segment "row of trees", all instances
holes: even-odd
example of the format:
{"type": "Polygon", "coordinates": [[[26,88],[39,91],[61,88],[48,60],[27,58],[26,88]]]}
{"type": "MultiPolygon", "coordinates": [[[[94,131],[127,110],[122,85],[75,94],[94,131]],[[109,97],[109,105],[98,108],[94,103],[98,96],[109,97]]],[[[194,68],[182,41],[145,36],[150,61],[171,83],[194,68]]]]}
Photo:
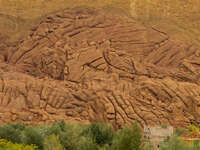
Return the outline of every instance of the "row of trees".
{"type": "MultiPolygon", "coordinates": [[[[88,126],[76,123],[67,124],[63,121],[50,125],[34,126],[27,126],[22,123],[14,124],[8,123],[10,124],[0,126],[0,150],[153,150],[153,145],[148,141],[143,142],[142,137],[142,133],[139,127],[136,122],[130,126],[125,126],[121,129],[117,131],[114,131],[111,125],[99,123],[92,123],[88,126]]],[[[200,150],[200,145],[198,141],[194,142],[193,144],[189,145],[180,140],[179,136],[182,132],[178,130],[177,131],[174,136],[166,138],[160,145],[160,150],[200,150]]]]}

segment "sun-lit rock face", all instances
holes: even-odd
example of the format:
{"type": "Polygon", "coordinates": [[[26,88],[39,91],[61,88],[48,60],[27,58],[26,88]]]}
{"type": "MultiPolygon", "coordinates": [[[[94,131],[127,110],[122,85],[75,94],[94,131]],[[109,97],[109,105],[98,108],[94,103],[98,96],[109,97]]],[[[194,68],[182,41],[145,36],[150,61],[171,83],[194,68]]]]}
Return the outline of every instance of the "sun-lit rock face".
{"type": "Polygon", "coordinates": [[[200,18],[200,1],[198,0],[186,1],[188,0],[131,0],[130,3],[130,13],[134,19],[135,19],[143,23],[148,26],[154,26],[159,29],[168,33],[168,35],[188,40],[190,40],[194,43],[200,47],[200,18]]]}
{"type": "Polygon", "coordinates": [[[200,27],[200,6],[199,8],[200,2],[199,0],[122,0],[86,0],[30,0],[26,1],[22,0],[0,0],[0,33],[4,33],[5,35],[9,36],[9,41],[17,41],[27,36],[27,32],[31,26],[38,24],[39,20],[43,17],[51,13],[68,8],[73,8],[77,6],[86,6],[98,8],[105,7],[108,11],[112,11],[118,9],[117,11],[124,11],[129,14],[131,14],[136,19],[149,25],[155,24],[162,25],[163,23],[167,24],[161,29],[170,28],[170,32],[167,31],[169,35],[171,31],[172,32],[177,34],[177,30],[181,29],[182,34],[178,36],[186,35],[186,31],[189,35],[189,39],[193,38],[198,39],[196,43],[200,43],[199,35],[200,33],[199,29],[200,27]],[[173,27],[171,30],[171,25],[173,27]]]}
{"type": "MultiPolygon", "coordinates": [[[[199,4],[200,6],[200,1],[196,0],[191,1],[183,0],[131,0],[131,2],[130,6],[132,10],[133,15],[136,15],[142,17],[146,17],[150,19],[153,18],[176,18],[190,16],[197,16],[200,11],[199,4]]],[[[187,19],[189,19],[188,17],[187,19]]]]}
{"type": "Polygon", "coordinates": [[[73,10],[64,10],[48,16],[41,21],[38,25],[31,29],[29,36],[18,44],[8,55],[8,59],[0,64],[0,123],[6,123],[10,121],[23,121],[30,124],[39,124],[45,122],[51,122],[62,119],[66,121],[78,121],[83,123],[87,123],[95,121],[100,121],[112,123],[117,128],[136,120],[142,125],[158,125],[163,124],[177,126],[186,126],[192,123],[199,123],[200,109],[200,88],[199,84],[200,74],[200,53],[198,49],[188,41],[187,43],[181,39],[175,39],[168,34],[154,27],[145,27],[136,21],[122,14],[105,13],[102,9],[97,10],[86,8],[80,8],[73,10]]]}

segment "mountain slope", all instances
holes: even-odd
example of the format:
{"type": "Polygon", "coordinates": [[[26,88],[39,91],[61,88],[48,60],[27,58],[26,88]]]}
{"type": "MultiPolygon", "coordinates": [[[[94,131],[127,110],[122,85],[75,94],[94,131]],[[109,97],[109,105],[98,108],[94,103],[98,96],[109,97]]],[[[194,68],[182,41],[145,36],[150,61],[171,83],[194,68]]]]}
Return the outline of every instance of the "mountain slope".
{"type": "Polygon", "coordinates": [[[73,10],[67,9],[48,16],[32,29],[28,37],[22,41],[15,47],[9,48],[6,61],[0,64],[0,111],[1,115],[0,119],[0,123],[5,123],[11,121],[23,121],[29,124],[39,124],[45,122],[49,123],[61,119],[68,121],[78,121],[84,123],[88,123],[94,121],[110,122],[117,128],[136,119],[141,126],[146,125],[170,124],[176,127],[184,127],[190,124],[198,124],[200,113],[200,88],[199,83],[200,73],[200,50],[190,42],[172,37],[167,33],[153,27],[146,27],[123,14],[118,14],[106,11],[102,9],[94,9],[82,7],[73,10]]]}

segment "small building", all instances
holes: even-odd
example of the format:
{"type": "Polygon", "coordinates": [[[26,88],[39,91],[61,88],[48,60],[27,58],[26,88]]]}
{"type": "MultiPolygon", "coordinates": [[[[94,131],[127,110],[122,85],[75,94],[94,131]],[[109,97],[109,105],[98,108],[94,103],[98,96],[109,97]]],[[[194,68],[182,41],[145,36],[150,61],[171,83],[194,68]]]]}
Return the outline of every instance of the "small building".
{"type": "Polygon", "coordinates": [[[159,143],[162,142],[165,138],[169,136],[169,137],[172,136],[174,131],[173,132],[173,128],[172,126],[168,126],[164,127],[163,125],[163,127],[159,126],[144,126],[144,134],[143,136],[144,140],[149,140],[153,145],[155,149],[155,150],[159,150],[159,143]]]}

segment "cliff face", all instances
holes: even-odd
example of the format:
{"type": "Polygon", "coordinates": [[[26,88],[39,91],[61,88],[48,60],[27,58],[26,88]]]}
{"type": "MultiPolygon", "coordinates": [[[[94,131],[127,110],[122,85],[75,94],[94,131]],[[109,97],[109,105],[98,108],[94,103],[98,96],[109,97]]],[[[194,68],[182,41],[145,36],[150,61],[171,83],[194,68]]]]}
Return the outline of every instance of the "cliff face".
{"type": "Polygon", "coordinates": [[[187,1],[185,0],[131,0],[130,9],[131,7],[130,12],[133,17],[139,21],[143,22],[144,24],[152,26],[156,26],[162,30],[166,31],[167,32],[172,36],[176,36],[192,39],[194,43],[200,46],[200,37],[199,39],[200,31],[200,1],[198,0],[187,1]]]}
{"type": "MultiPolygon", "coordinates": [[[[199,36],[200,32],[199,30],[200,26],[199,17],[200,19],[200,0],[194,0],[191,1],[187,0],[125,0],[121,1],[111,0],[51,0],[30,0],[26,1],[22,0],[0,0],[0,22],[1,20],[0,28],[0,32],[8,36],[12,33],[11,41],[16,41],[25,37],[29,28],[36,24],[40,21],[42,17],[50,13],[58,11],[67,8],[71,8],[82,5],[98,8],[108,6],[115,7],[119,8],[127,13],[131,14],[137,20],[151,26],[156,25],[156,27],[166,31],[172,36],[182,36],[186,35],[185,38],[192,39],[195,44],[199,44],[200,42],[199,36]],[[5,15],[2,18],[1,14],[5,15]]],[[[108,10],[112,10],[110,7],[108,10]]]]}
{"type": "Polygon", "coordinates": [[[183,19],[185,16],[185,19],[192,19],[191,17],[198,16],[200,11],[199,4],[200,6],[200,1],[196,0],[191,1],[183,0],[131,0],[131,8],[133,11],[133,15],[135,14],[139,17],[145,17],[150,19],[155,18],[166,18],[179,19],[183,19]],[[191,18],[187,18],[187,17],[189,17],[191,18]]]}
{"type": "Polygon", "coordinates": [[[61,119],[68,121],[76,121],[87,123],[94,121],[100,121],[112,123],[117,128],[136,119],[142,125],[152,125],[169,124],[176,127],[184,127],[190,124],[198,124],[200,115],[200,88],[199,84],[200,74],[200,52],[198,48],[189,41],[182,40],[181,38],[174,38],[169,34],[155,27],[146,27],[134,20],[121,13],[117,14],[100,9],[100,10],[84,8],[80,8],[72,10],[65,10],[49,15],[30,31],[28,36],[16,46],[7,49],[7,56],[2,55],[3,61],[0,65],[0,123],[5,123],[11,121],[23,121],[30,124],[39,124],[45,122],[49,123],[61,119]]]}

